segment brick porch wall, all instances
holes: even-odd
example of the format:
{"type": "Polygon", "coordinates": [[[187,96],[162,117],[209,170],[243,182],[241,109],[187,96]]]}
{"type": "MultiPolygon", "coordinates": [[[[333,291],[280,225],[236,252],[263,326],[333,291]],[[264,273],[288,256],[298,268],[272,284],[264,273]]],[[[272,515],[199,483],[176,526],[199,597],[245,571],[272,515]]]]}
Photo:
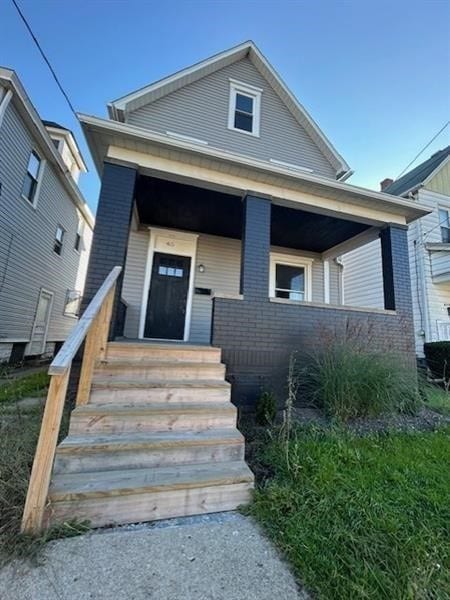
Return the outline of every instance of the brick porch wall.
{"type": "Polygon", "coordinates": [[[237,406],[252,407],[262,388],[271,389],[276,393],[279,404],[283,403],[286,396],[287,371],[290,353],[296,351],[307,353],[327,346],[334,339],[348,339],[359,344],[367,344],[367,348],[402,353],[415,364],[412,320],[405,315],[397,314],[367,312],[349,309],[306,305],[294,305],[272,302],[267,299],[262,301],[215,298],[212,327],[212,344],[222,348],[222,359],[227,367],[227,379],[232,382],[232,399],[237,406]]]}
{"type": "Polygon", "coordinates": [[[265,198],[259,198],[249,194],[244,201],[244,225],[241,268],[241,291],[244,299],[214,298],[211,339],[212,344],[222,348],[224,361],[227,366],[227,377],[233,384],[233,402],[240,406],[252,407],[263,387],[274,390],[281,405],[286,395],[286,380],[290,353],[295,350],[307,353],[327,345],[334,339],[348,339],[373,349],[401,353],[414,364],[414,336],[407,238],[407,227],[389,224],[381,233],[385,308],[396,313],[353,310],[348,308],[272,302],[268,299],[271,216],[271,201],[265,198]]]}

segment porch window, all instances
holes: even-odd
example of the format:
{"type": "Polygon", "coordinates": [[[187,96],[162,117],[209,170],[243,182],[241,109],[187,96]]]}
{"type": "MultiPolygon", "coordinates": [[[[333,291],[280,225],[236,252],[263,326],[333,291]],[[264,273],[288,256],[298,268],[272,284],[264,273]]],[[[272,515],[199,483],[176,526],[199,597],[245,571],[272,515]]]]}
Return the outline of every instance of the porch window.
{"type": "Polygon", "coordinates": [[[311,301],[312,297],[311,286],[311,271],[312,259],[294,256],[271,254],[270,275],[270,297],[285,299],[295,301],[311,301]]]}
{"type": "Polygon", "coordinates": [[[441,238],[443,243],[450,243],[450,228],[449,211],[446,209],[439,209],[439,219],[441,234],[441,238]]]}
{"type": "Polygon", "coordinates": [[[261,96],[262,90],[230,79],[230,93],[229,104],[228,127],[233,130],[259,137],[260,123],[260,114],[261,96]]]}
{"type": "Polygon", "coordinates": [[[305,298],[305,271],[304,267],[298,267],[280,264],[276,264],[275,269],[275,297],[299,301],[303,301],[305,298]]]}

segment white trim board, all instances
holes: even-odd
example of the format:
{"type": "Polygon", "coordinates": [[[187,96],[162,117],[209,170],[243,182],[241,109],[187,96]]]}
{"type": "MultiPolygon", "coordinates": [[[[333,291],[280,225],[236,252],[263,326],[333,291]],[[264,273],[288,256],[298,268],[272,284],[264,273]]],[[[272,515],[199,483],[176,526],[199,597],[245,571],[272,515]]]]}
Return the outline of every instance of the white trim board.
{"type": "MultiPolygon", "coordinates": [[[[161,252],[181,256],[186,256],[191,258],[188,293],[186,303],[186,310],[183,340],[179,340],[185,342],[189,340],[194,286],[197,246],[198,234],[194,234],[168,229],[149,227],[149,241],[142,297],[139,324],[139,339],[156,339],[144,337],[145,324],[153,263],[153,257],[155,252],[161,252]]],[[[173,339],[169,341],[175,342],[178,341],[173,339]]]]}

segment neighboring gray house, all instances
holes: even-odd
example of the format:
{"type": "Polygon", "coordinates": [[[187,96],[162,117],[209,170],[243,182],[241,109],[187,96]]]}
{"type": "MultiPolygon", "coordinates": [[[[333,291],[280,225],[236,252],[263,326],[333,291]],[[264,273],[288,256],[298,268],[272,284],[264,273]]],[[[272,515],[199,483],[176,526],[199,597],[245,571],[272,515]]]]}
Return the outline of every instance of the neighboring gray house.
{"type": "MultiPolygon", "coordinates": [[[[418,356],[423,357],[423,342],[450,340],[450,146],[446,146],[397,180],[385,179],[381,184],[383,192],[411,200],[429,208],[430,213],[410,225],[408,233],[416,350],[418,356]]],[[[346,304],[376,308],[383,307],[383,289],[380,239],[375,241],[342,257],[344,297],[346,304]]]]}
{"type": "Polygon", "coordinates": [[[42,121],[34,108],[18,78],[12,70],[0,68],[0,361],[18,362],[24,356],[39,356],[53,352],[55,344],[63,342],[77,320],[78,309],[84,285],[93,229],[93,216],[77,186],[78,177],[86,168],[72,133],[56,123],[42,121]]]}

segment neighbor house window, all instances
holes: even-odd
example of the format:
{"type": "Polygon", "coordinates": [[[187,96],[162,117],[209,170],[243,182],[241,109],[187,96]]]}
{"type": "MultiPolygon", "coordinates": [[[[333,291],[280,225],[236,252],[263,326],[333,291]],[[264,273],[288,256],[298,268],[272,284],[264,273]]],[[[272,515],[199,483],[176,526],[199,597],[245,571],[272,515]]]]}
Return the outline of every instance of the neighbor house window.
{"type": "Polygon", "coordinates": [[[270,271],[270,297],[296,301],[310,301],[312,296],[311,291],[311,271],[312,259],[300,257],[271,254],[270,271]]]}
{"type": "Polygon", "coordinates": [[[449,217],[450,217],[448,209],[439,209],[439,219],[441,234],[441,238],[443,243],[450,243],[450,222],[449,217]]]}
{"type": "Polygon", "coordinates": [[[65,233],[64,229],[60,226],[58,224],[55,235],[54,245],[53,249],[56,254],[61,255],[62,251],[64,235],[65,233]]]}
{"type": "Polygon", "coordinates": [[[84,228],[84,223],[85,222],[80,219],[78,222],[77,230],[75,238],[75,242],[74,247],[77,252],[80,252],[82,249],[82,243],[84,228]]]}
{"type": "Polygon", "coordinates": [[[230,129],[246,133],[255,136],[259,136],[260,126],[261,98],[262,90],[230,79],[230,88],[228,126],[230,129]]]}
{"type": "Polygon", "coordinates": [[[64,315],[78,317],[79,315],[82,295],[80,291],[74,290],[67,290],[64,311],[64,315]]]}
{"type": "Polygon", "coordinates": [[[36,202],[39,179],[41,172],[41,159],[35,151],[32,151],[29,158],[27,170],[22,190],[22,196],[28,200],[33,206],[36,202]]]}

